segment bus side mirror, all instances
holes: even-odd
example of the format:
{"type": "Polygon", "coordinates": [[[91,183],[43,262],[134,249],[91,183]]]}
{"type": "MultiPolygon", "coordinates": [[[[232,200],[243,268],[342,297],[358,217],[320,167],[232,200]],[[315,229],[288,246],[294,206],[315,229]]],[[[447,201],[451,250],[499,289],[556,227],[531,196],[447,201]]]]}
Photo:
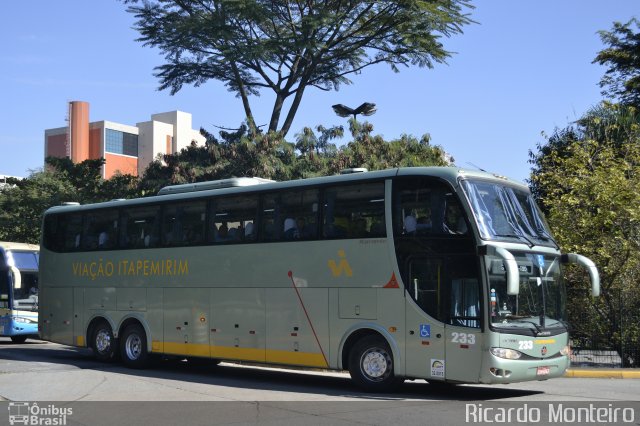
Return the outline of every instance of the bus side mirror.
{"type": "Polygon", "coordinates": [[[19,289],[22,287],[21,282],[21,275],[19,270],[15,266],[11,266],[9,267],[13,280],[13,286],[15,289],[19,289]]]}
{"type": "Polygon", "coordinates": [[[480,254],[493,255],[501,258],[505,267],[507,286],[507,295],[519,295],[519,273],[517,261],[509,251],[501,247],[486,245],[488,246],[480,246],[479,249],[480,254]]]}
{"type": "Polygon", "coordinates": [[[591,282],[592,290],[592,296],[596,297],[600,296],[600,283],[599,274],[596,266],[593,261],[586,257],[575,253],[568,254],[563,254],[561,257],[561,262],[564,264],[576,264],[581,266],[586,269],[589,274],[591,282]]]}

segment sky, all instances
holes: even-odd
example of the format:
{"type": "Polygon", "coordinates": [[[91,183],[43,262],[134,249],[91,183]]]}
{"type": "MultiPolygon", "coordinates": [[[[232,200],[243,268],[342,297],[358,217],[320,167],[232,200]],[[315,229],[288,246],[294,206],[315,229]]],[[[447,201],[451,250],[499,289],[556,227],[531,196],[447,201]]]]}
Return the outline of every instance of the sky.
{"type": "MultiPolygon", "coordinates": [[[[529,153],[557,128],[564,128],[602,100],[598,84],[606,68],[591,63],[603,46],[597,31],[611,29],[614,21],[626,22],[634,16],[640,18],[640,1],[636,0],[476,0],[470,14],[477,23],[464,27],[464,33],[442,41],[446,49],[455,53],[443,64],[431,68],[405,67],[395,74],[385,63],[370,67],[352,78],[353,84],[341,87],[339,91],[307,90],[287,138],[291,142],[304,127],[347,125],[347,120],[336,116],[330,106],[339,103],[355,107],[366,101],[376,103],[377,114],[366,118],[374,127],[374,132],[389,140],[408,134],[418,137],[430,133],[432,144],[442,146],[461,168],[480,168],[524,182],[530,175],[529,153]]],[[[135,41],[139,34],[133,29],[134,17],[126,12],[126,6],[118,0],[23,0],[2,2],[4,19],[0,30],[0,174],[24,177],[44,166],[44,129],[64,127],[68,101],[78,100],[90,102],[90,121],[106,120],[130,125],[149,120],[152,114],[176,110],[192,113],[194,126],[218,133],[215,126],[237,127],[244,119],[241,101],[215,80],[196,88],[187,85],[173,97],[168,91],[159,91],[153,68],[164,63],[160,52],[135,41]]],[[[268,92],[251,100],[257,124],[267,124],[274,97],[268,92]]],[[[347,143],[346,137],[336,143],[347,143]]]]}

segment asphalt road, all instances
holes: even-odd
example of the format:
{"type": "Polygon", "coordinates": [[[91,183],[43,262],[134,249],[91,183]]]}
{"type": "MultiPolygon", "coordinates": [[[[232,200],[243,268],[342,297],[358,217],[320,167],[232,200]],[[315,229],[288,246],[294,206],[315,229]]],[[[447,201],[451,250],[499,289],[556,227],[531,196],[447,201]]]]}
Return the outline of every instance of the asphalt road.
{"type": "Polygon", "coordinates": [[[483,410],[505,407],[520,408],[521,414],[541,409],[543,419],[527,418],[528,422],[511,422],[521,424],[551,424],[545,422],[548,406],[605,407],[610,415],[617,407],[619,416],[627,406],[626,416],[634,413],[633,424],[640,424],[640,379],[560,378],[547,381],[494,386],[466,385],[444,388],[419,381],[406,382],[395,394],[366,394],[354,387],[346,373],[325,372],[258,367],[224,363],[217,366],[202,365],[181,360],[157,360],[149,370],[130,370],[117,363],[106,364],[95,361],[90,351],[34,340],[18,345],[0,337],[0,402],[0,424],[8,424],[9,418],[2,413],[2,406],[17,401],[38,401],[40,407],[53,404],[76,408],[73,417],[65,418],[66,424],[239,424],[448,424],[481,423],[483,410]]]}

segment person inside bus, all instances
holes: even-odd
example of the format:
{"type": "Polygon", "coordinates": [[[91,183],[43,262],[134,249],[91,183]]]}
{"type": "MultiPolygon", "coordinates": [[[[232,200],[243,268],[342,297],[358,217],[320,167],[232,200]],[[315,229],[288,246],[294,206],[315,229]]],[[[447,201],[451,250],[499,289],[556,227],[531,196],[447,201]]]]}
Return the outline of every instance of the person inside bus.
{"type": "Polygon", "coordinates": [[[462,214],[462,210],[460,206],[457,202],[451,202],[447,204],[444,228],[451,234],[467,234],[467,226],[462,214]]]}
{"type": "Polygon", "coordinates": [[[230,238],[228,234],[228,227],[226,222],[223,222],[218,229],[215,239],[216,242],[226,242],[230,240],[230,238]]]}
{"type": "Polygon", "coordinates": [[[404,220],[404,234],[407,235],[411,236],[415,235],[417,227],[417,221],[414,215],[407,215],[404,220]]]}
{"type": "Polygon", "coordinates": [[[249,222],[245,225],[244,234],[244,239],[247,241],[253,241],[255,238],[254,230],[254,226],[253,222],[249,222]]]}
{"type": "Polygon", "coordinates": [[[109,244],[109,236],[107,232],[103,230],[99,235],[98,238],[98,248],[107,248],[109,244]]]}
{"type": "Polygon", "coordinates": [[[293,218],[286,218],[284,222],[284,239],[287,240],[293,240],[299,238],[298,229],[297,231],[296,222],[293,218]]]}

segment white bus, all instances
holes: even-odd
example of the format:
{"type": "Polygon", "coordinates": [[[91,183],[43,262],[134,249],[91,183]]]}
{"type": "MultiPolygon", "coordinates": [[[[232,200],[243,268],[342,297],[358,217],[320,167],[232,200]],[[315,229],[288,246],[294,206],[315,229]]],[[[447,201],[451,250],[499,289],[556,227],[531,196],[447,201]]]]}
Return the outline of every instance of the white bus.
{"type": "Polygon", "coordinates": [[[14,343],[24,343],[28,337],[37,337],[38,333],[38,268],[39,246],[30,244],[6,242],[0,242],[0,336],[9,336],[14,343]]]}
{"type": "Polygon", "coordinates": [[[496,175],[450,167],[406,168],[282,182],[243,178],[166,187],[155,197],[79,206],[54,207],[45,213],[41,257],[41,335],[44,339],[81,347],[91,347],[99,359],[108,361],[120,356],[127,366],[144,367],[151,354],[345,370],[361,388],[374,391],[388,390],[407,378],[442,383],[504,383],[561,377],[569,363],[568,330],[562,264],[576,262],[588,270],[594,296],[599,293],[598,271],[591,261],[577,254],[562,255],[526,186],[496,175]]]}

